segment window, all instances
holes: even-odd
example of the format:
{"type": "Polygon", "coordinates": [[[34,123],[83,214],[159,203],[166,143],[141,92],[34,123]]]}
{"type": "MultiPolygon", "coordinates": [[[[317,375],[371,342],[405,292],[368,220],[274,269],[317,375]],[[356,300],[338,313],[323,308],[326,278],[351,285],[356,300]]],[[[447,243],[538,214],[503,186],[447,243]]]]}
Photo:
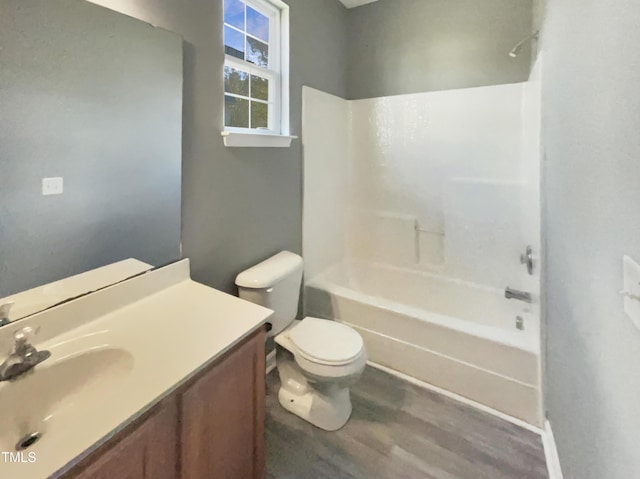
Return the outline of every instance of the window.
{"type": "Polygon", "coordinates": [[[289,53],[282,48],[288,46],[284,33],[286,26],[283,21],[284,11],[280,6],[287,7],[278,0],[224,0],[224,35],[225,55],[224,78],[224,119],[225,131],[231,132],[288,135],[288,82],[285,73],[289,53]]]}

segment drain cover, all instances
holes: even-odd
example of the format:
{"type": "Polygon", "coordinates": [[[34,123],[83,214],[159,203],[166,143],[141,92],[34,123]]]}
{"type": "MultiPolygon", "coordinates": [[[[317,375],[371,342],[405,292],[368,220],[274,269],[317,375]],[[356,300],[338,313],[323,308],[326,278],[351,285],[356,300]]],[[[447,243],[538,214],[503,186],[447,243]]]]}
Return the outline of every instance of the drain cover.
{"type": "Polygon", "coordinates": [[[22,438],[16,445],[16,451],[21,451],[26,449],[37,443],[42,436],[42,433],[38,432],[34,432],[27,435],[22,438]]]}

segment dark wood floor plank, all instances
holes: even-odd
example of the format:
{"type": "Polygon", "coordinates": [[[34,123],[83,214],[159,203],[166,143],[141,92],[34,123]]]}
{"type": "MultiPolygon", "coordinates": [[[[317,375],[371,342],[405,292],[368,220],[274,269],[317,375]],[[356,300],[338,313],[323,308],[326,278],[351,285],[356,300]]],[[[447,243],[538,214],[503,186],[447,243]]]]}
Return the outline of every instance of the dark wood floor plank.
{"type": "Polygon", "coordinates": [[[267,479],[548,479],[541,440],[538,435],[491,415],[373,368],[368,367],[359,382],[352,390],[353,414],[346,426],[337,432],[322,431],[283,409],[277,399],[279,381],[276,371],[270,374],[267,381],[267,479]]]}

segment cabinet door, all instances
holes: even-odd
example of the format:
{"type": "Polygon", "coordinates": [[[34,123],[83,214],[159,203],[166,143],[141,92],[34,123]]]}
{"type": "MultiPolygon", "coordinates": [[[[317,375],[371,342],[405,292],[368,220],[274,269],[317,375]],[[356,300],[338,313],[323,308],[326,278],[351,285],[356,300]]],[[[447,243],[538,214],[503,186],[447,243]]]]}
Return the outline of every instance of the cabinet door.
{"type": "Polygon", "coordinates": [[[177,406],[175,401],[161,403],[143,423],[132,430],[127,429],[121,434],[123,438],[112,447],[108,449],[93,462],[77,474],[69,475],[75,479],[178,479],[176,464],[176,446],[177,406]]]}
{"type": "Polygon", "coordinates": [[[265,354],[265,334],[262,330],[233,350],[188,388],[182,395],[181,438],[181,457],[182,479],[262,479],[264,475],[265,354]]]}

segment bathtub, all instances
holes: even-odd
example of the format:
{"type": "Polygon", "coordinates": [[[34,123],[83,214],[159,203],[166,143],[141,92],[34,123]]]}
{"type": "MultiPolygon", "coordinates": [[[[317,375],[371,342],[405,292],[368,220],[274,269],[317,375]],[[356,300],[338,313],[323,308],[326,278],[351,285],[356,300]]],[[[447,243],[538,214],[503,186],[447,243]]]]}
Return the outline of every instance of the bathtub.
{"type": "Polygon", "coordinates": [[[503,291],[420,271],[407,270],[380,264],[352,261],[335,266],[315,277],[305,281],[304,306],[307,315],[333,319],[350,325],[362,335],[371,361],[471,400],[537,427],[541,426],[540,381],[540,328],[537,307],[513,300],[505,300],[503,291]],[[518,322],[525,329],[518,329],[518,322]]]}

